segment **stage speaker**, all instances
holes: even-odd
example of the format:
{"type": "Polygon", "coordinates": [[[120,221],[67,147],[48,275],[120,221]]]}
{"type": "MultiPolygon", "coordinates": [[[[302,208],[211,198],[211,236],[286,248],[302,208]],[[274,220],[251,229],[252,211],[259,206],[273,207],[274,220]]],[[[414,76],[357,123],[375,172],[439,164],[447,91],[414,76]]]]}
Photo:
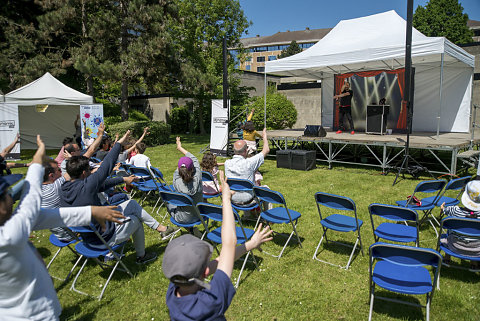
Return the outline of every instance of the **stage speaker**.
{"type": "Polygon", "coordinates": [[[367,108],[366,131],[368,133],[385,134],[387,125],[387,121],[389,110],[389,105],[368,105],[367,108]]]}
{"type": "Polygon", "coordinates": [[[290,169],[291,167],[291,150],[287,150],[289,149],[285,150],[277,150],[276,152],[277,168],[285,168],[290,169]]]}
{"type": "Polygon", "coordinates": [[[316,168],[316,151],[298,150],[292,150],[291,153],[291,169],[304,170],[306,171],[309,170],[316,168]]]}
{"type": "Polygon", "coordinates": [[[311,137],[325,137],[326,135],[326,130],[320,125],[306,125],[304,131],[304,136],[311,137]]]}

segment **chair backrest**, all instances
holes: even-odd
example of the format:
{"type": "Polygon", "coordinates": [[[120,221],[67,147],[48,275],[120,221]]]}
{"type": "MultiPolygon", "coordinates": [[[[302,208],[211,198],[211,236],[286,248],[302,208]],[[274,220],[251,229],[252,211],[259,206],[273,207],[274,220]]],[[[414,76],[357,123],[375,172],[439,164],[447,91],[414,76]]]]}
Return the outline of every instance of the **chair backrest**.
{"type": "Polygon", "coordinates": [[[374,203],[369,205],[369,214],[379,216],[385,219],[393,221],[411,221],[418,222],[418,216],[417,212],[409,208],[391,205],[374,203]]]}
{"type": "Polygon", "coordinates": [[[219,191],[219,189],[215,180],[213,176],[210,172],[206,171],[202,171],[202,181],[205,182],[214,182],[215,188],[217,191],[218,193],[219,191]]]}
{"type": "Polygon", "coordinates": [[[441,267],[442,257],[439,252],[432,249],[415,247],[404,245],[392,244],[379,242],[371,245],[369,249],[370,251],[371,263],[373,258],[382,259],[395,264],[414,267],[415,266],[432,266],[437,268],[441,267]]]}
{"type": "Polygon", "coordinates": [[[441,228],[447,230],[454,231],[457,233],[467,236],[476,237],[480,237],[480,219],[472,218],[448,217],[441,220],[441,228]]]}
{"type": "Polygon", "coordinates": [[[140,177],[144,179],[153,179],[152,175],[149,169],[148,168],[131,166],[129,169],[130,173],[138,177],[140,177]]]}
{"type": "Polygon", "coordinates": [[[423,181],[417,184],[414,193],[420,192],[421,193],[430,193],[439,192],[443,189],[447,182],[444,180],[430,180],[428,181],[423,181]]]}
{"type": "Polygon", "coordinates": [[[130,164],[125,163],[121,163],[121,164],[120,168],[124,170],[128,173],[130,173],[129,169],[131,169],[129,168],[133,166],[130,164]]]}
{"type": "Polygon", "coordinates": [[[100,163],[101,161],[101,160],[95,157],[90,157],[90,161],[94,163],[100,163]]]}
{"type": "Polygon", "coordinates": [[[260,200],[268,203],[285,205],[285,200],[283,196],[280,192],[274,191],[267,188],[263,187],[254,186],[253,189],[254,192],[256,197],[260,200]]]}
{"type": "Polygon", "coordinates": [[[445,191],[448,190],[459,190],[463,189],[466,185],[471,179],[471,176],[464,176],[466,177],[462,177],[454,179],[448,182],[446,186],[445,187],[445,191]]]}
{"type": "Polygon", "coordinates": [[[160,180],[165,184],[166,184],[166,181],[164,180],[164,176],[162,172],[156,167],[152,166],[150,166],[150,169],[154,176],[160,180]]]}
{"type": "Polygon", "coordinates": [[[254,183],[246,179],[234,178],[227,178],[227,182],[231,190],[241,192],[253,191],[254,183]]]}
{"type": "MultiPolygon", "coordinates": [[[[191,207],[193,212],[197,218],[201,221],[206,230],[208,230],[208,228],[197,208],[192,198],[185,194],[177,192],[165,191],[159,190],[159,193],[163,201],[172,205],[178,206],[191,207]]],[[[167,211],[169,211],[167,206],[167,211]]]]}
{"type": "Polygon", "coordinates": [[[79,233],[81,237],[82,241],[86,247],[91,249],[94,250],[107,250],[112,251],[112,249],[101,235],[99,232],[91,222],[90,224],[86,226],[82,226],[70,227],[71,230],[76,233],[79,233]],[[96,235],[99,241],[100,240],[103,245],[103,247],[98,245],[99,244],[94,244],[94,245],[89,243],[89,237],[92,233],[96,235]]]}
{"type": "Polygon", "coordinates": [[[356,206],[353,200],[347,197],[322,192],[318,192],[315,194],[315,198],[317,205],[322,205],[334,209],[339,210],[352,211],[356,211],[356,206]]]}
{"type": "MultiPolygon", "coordinates": [[[[222,213],[223,207],[219,205],[203,202],[201,202],[196,205],[200,214],[207,217],[212,220],[216,221],[221,222],[223,218],[223,211],[222,213]]],[[[234,215],[235,221],[239,220],[238,214],[236,210],[232,208],[234,215]]]]}

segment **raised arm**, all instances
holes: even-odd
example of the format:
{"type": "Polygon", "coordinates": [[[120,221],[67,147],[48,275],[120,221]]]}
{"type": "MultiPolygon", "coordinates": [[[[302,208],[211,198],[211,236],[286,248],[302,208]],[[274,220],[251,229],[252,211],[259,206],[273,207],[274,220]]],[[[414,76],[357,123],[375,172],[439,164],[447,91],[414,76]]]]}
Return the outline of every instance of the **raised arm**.
{"type": "Polygon", "coordinates": [[[95,152],[98,148],[99,147],[103,137],[105,129],[105,125],[102,123],[98,126],[97,136],[95,140],[89,147],[87,151],[85,152],[84,156],[88,158],[92,157],[95,152]]]}
{"type": "Polygon", "coordinates": [[[255,109],[252,108],[251,112],[250,113],[247,117],[247,121],[251,121],[252,118],[254,113],[255,109]]]}
{"type": "Polygon", "coordinates": [[[0,154],[1,157],[5,158],[5,157],[15,146],[17,144],[20,137],[20,135],[18,132],[15,138],[11,144],[4,148],[4,149],[0,154]]]}
{"type": "Polygon", "coordinates": [[[188,152],[188,151],[182,147],[181,140],[181,138],[177,136],[176,139],[177,150],[184,154],[185,156],[188,152]]]}
{"type": "Polygon", "coordinates": [[[263,154],[264,158],[267,156],[270,151],[268,139],[266,131],[266,128],[264,128],[262,132],[263,146],[261,153],[263,154]]]}
{"type": "Polygon", "coordinates": [[[133,151],[138,143],[142,142],[144,138],[148,133],[148,131],[149,127],[145,127],[142,135],[129,149],[127,149],[128,154],[133,151]]]}
{"type": "Polygon", "coordinates": [[[78,123],[80,119],[80,115],[78,113],[74,122],[74,127],[77,128],[79,127],[79,124],[78,123]]]}

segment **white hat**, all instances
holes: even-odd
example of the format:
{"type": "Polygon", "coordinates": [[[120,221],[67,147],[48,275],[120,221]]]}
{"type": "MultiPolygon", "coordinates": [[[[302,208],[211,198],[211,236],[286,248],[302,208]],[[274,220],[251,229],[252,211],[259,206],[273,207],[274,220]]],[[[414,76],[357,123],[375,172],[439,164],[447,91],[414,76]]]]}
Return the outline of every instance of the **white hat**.
{"type": "Polygon", "coordinates": [[[473,211],[479,211],[480,209],[480,181],[476,180],[472,181],[467,184],[464,192],[461,199],[463,205],[467,208],[473,211]]]}

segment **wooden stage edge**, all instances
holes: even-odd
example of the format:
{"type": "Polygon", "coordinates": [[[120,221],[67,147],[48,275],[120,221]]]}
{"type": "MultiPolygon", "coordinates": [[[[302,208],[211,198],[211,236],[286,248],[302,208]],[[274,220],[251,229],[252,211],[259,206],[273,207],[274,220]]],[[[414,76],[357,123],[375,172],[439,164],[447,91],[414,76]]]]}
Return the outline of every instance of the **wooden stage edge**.
{"type": "MultiPolygon", "coordinates": [[[[340,134],[336,134],[336,132],[327,132],[326,137],[307,137],[303,136],[303,129],[271,130],[266,132],[269,139],[283,141],[286,139],[289,141],[308,142],[312,141],[319,142],[326,142],[333,141],[339,143],[363,144],[368,145],[381,145],[385,144],[394,147],[404,147],[406,140],[406,134],[393,134],[389,135],[369,134],[362,132],[357,132],[353,135],[348,132],[344,132],[340,134]]],[[[410,135],[410,147],[415,148],[425,148],[456,149],[458,150],[470,147],[471,133],[440,133],[438,137],[436,133],[428,132],[415,132],[410,135]]],[[[475,132],[473,144],[480,144],[480,133],[475,132]]]]}

